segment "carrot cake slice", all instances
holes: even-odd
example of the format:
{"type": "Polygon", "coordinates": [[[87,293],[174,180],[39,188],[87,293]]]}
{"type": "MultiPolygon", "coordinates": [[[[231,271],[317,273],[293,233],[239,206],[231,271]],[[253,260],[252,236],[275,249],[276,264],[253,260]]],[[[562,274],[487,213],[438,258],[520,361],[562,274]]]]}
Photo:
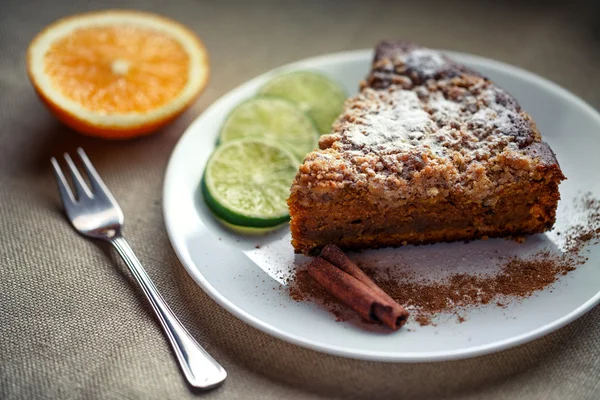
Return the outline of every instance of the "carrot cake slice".
{"type": "Polygon", "coordinates": [[[559,183],[565,179],[554,154],[541,136],[534,122],[512,96],[478,73],[435,51],[404,42],[382,42],[377,46],[371,72],[361,84],[360,94],[347,100],[343,112],[333,125],[331,133],[321,137],[318,150],[308,154],[295,178],[288,201],[291,217],[292,243],[297,253],[313,254],[328,243],[346,249],[371,248],[538,233],[548,230],[554,225],[559,193],[559,183]]]}

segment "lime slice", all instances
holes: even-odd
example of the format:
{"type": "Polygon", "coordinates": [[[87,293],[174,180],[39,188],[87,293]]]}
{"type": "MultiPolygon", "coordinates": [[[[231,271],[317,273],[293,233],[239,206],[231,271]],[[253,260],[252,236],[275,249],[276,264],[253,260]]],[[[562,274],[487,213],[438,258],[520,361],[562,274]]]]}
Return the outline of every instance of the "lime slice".
{"type": "Polygon", "coordinates": [[[342,86],[323,75],[318,73],[307,71],[299,71],[277,76],[270,81],[260,90],[260,94],[278,96],[289,100],[295,103],[315,121],[318,130],[320,134],[329,133],[333,122],[341,112],[344,102],[346,98],[346,94],[342,86]]]}
{"type": "Polygon", "coordinates": [[[289,196],[289,190],[297,171],[298,161],[292,153],[283,147],[260,139],[244,139],[225,143],[216,149],[207,162],[202,182],[202,189],[208,206],[217,216],[234,225],[254,227],[272,227],[289,220],[289,214],[286,201],[289,196]]]}
{"type": "Polygon", "coordinates": [[[222,143],[243,138],[262,138],[272,143],[278,143],[294,153],[299,160],[303,160],[306,154],[316,148],[319,135],[317,129],[311,119],[291,102],[280,98],[263,96],[251,99],[237,106],[228,116],[221,130],[219,139],[222,143]]]}

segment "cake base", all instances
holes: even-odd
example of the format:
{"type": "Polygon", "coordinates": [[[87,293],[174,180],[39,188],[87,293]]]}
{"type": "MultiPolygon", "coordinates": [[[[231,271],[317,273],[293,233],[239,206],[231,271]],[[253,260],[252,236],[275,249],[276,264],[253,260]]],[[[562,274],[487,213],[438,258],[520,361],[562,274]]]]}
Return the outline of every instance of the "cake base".
{"type": "Polygon", "coordinates": [[[543,181],[530,184],[502,188],[502,195],[489,200],[493,205],[472,202],[467,198],[446,198],[416,199],[392,202],[375,197],[363,191],[345,190],[331,200],[329,195],[311,196],[311,202],[291,200],[293,218],[291,223],[292,243],[296,252],[311,255],[318,254],[320,249],[328,244],[335,244],[344,250],[352,250],[387,247],[395,247],[408,244],[424,244],[509,236],[517,236],[544,232],[550,229],[555,222],[556,204],[559,198],[558,185],[543,181]],[[548,185],[553,186],[549,191],[548,185]]]}

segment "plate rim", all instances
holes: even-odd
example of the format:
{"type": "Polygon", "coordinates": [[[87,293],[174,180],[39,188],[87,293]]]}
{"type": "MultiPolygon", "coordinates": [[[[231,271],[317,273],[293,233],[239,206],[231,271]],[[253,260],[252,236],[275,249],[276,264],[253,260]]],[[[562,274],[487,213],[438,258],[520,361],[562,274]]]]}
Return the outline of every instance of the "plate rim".
{"type": "MultiPolygon", "coordinates": [[[[326,61],[339,62],[344,60],[368,58],[373,56],[373,49],[359,49],[355,50],[329,53],[303,59],[275,68],[242,83],[222,95],[198,115],[187,127],[171,151],[164,175],[162,194],[162,206],[164,222],[169,240],[179,260],[187,272],[206,294],[227,311],[242,321],[263,332],[286,342],[315,351],[348,358],[371,361],[405,363],[449,361],[476,357],[498,352],[530,342],[555,331],[563,327],[584,315],[600,302],[600,289],[594,296],[566,315],[552,322],[525,333],[502,340],[458,350],[411,353],[407,352],[388,352],[353,349],[310,340],[278,328],[241,309],[218,291],[206,280],[189,255],[182,251],[168,213],[170,201],[169,189],[173,170],[174,159],[184,146],[185,139],[193,134],[195,125],[199,123],[204,115],[217,108],[228,98],[235,96],[247,86],[286,70],[298,69],[307,64],[321,63],[326,61]]],[[[524,79],[545,87],[559,96],[563,97],[583,110],[600,124],[600,113],[588,103],[568,90],[548,79],[519,67],[497,60],[472,54],[441,49],[443,53],[464,60],[487,64],[494,68],[505,70],[524,79]]]]}

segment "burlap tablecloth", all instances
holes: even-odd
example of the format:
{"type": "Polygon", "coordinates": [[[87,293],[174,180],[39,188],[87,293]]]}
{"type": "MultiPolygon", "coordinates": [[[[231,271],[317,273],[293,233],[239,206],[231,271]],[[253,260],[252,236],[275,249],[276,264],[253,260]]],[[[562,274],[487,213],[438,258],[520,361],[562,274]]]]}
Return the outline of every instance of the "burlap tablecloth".
{"type": "Polygon", "coordinates": [[[600,106],[600,46],[598,25],[591,6],[576,2],[552,6],[537,2],[305,2],[220,2],[141,0],[95,2],[4,0],[0,5],[0,399],[122,399],[287,399],[332,398],[384,399],[408,398],[563,399],[600,398],[600,309],[595,309],[574,323],[542,339],[498,354],[462,361],[425,364],[391,364],[357,361],[325,355],[284,343],[250,327],[220,308],[192,281],[176,257],[166,236],[161,211],[162,178],[170,152],[187,125],[218,97],[249,78],[290,61],[324,53],[370,47],[381,38],[408,38],[428,46],[475,53],[515,64],[558,82],[595,106],[600,106]],[[62,16],[76,12],[116,7],[127,7],[158,12],[187,24],[203,38],[212,58],[212,78],[207,91],[189,112],[156,136],[117,143],[80,137],[54,120],[41,105],[28,82],[24,65],[27,44],[43,26],[62,16]],[[230,376],[222,388],[203,394],[192,392],[184,381],[171,352],[145,301],[123,266],[109,249],[78,236],[63,218],[48,158],[77,148],[83,145],[123,208],[126,218],[126,235],[161,292],[192,333],[226,368],[230,376]]]}

